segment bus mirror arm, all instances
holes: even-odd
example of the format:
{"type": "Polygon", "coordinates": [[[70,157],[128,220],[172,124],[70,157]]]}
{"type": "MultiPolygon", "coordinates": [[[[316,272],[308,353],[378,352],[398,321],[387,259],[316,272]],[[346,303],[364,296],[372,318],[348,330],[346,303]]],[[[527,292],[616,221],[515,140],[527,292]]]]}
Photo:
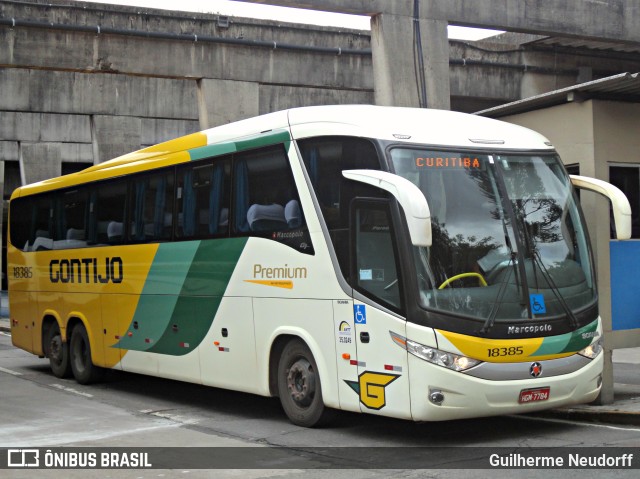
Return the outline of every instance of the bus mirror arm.
{"type": "Polygon", "coordinates": [[[343,177],[356,181],[374,186],[389,192],[393,195],[403,208],[409,230],[412,245],[428,247],[432,245],[432,233],[429,207],[426,198],[420,189],[407,179],[391,173],[377,170],[346,170],[342,171],[343,177]]]}
{"type": "Polygon", "coordinates": [[[593,191],[606,197],[611,201],[614,217],[617,240],[625,240],[631,238],[631,209],[630,204],[625,194],[617,187],[605,181],[583,176],[573,175],[569,176],[574,187],[593,191]]]}

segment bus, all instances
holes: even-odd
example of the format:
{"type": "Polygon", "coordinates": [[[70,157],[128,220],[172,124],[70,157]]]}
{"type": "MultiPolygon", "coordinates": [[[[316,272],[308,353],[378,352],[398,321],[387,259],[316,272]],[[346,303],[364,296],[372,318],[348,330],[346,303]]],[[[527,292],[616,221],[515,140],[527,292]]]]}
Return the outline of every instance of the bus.
{"type": "Polygon", "coordinates": [[[630,237],[630,207],[620,190],[600,180],[568,175],[550,141],[531,130],[490,119],[449,111],[361,105],[294,108],[228,124],[143,149],[72,174],[17,188],[10,199],[8,253],[11,336],[14,345],[48,360],[54,375],[87,384],[97,380],[109,368],[278,398],[291,423],[309,427],[325,423],[336,409],[419,421],[432,421],[529,412],[595,400],[602,385],[603,329],[599,313],[592,252],[574,186],[592,190],[610,198],[618,239],[630,237]]]}

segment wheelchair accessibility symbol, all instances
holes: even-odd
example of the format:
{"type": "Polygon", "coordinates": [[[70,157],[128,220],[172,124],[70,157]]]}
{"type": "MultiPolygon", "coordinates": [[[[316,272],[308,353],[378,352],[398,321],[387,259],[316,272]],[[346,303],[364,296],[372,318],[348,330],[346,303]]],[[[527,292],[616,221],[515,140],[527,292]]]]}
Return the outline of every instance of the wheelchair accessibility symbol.
{"type": "Polygon", "coordinates": [[[354,322],[357,324],[366,324],[366,312],[365,305],[354,305],[354,322]]]}
{"type": "Polygon", "coordinates": [[[530,303],[531,309],[533,314],[546,314],[546,307],[543,294],[530,294],[530,303]]]}

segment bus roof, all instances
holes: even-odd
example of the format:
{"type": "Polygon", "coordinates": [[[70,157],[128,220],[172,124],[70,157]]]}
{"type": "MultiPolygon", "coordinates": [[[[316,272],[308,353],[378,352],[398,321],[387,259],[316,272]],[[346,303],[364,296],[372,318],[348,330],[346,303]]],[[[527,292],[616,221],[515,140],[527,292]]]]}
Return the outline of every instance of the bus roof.
{"type": "Polygon", "coordinates": [[[289,119],[294,138],[332,134],[350,134],[398,142],[419,143],[437,146],[483,149],[548,150],[552,149],[549,141],[543,136],[527,128],[501,121],[464,113],[443,110],[365,105],[339,105],[301,108],[289,110],[289,119]]]}
{"type": "Polygon", "coordinates": [[[13,192],[12,197],[72,186],[84,183],[185,162],[204,157],[204,153],[212,155],[238,151],[238,144],[244,144],[243,149],[264,144],[263,139],[277,134],[277,139],[300,139],[315,136],[348,135],[416,144],[417,143],[445,147],[502,150],[552,150],[550,142],[543,136],[531,130],[501,121],[452,111],[367,105],[332,105],[295,108],[267,114],[223,125],[148,147],[90,167],[80,172],[46,180],[18,188],[13,192]],[[216,144],[217,148],[204,148],[216,144]],[[200,154],[193,155],[200,149],[200,154]]]}

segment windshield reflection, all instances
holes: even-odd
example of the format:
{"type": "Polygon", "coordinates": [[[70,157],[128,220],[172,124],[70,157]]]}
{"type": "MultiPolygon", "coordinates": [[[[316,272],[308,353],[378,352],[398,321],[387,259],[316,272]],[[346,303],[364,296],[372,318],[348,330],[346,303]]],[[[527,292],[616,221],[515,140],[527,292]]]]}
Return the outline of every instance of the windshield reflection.
{"type": "Polygon", "coordinates": [[[485,327],[490,327],[493,321],[567,316],[573,321],[573,311],[586,307],[595,300],[593,276],[585,233],[577,206],[571,194],[570,183],[557,156],[518,156],[457,153],[418,149],[396,148],[391,153],[395,173],[408,179],[421,189],[428,201],[432,217],[433,243],[430,248],[414,247],[422,307],[486,319],[485,327]]]}

